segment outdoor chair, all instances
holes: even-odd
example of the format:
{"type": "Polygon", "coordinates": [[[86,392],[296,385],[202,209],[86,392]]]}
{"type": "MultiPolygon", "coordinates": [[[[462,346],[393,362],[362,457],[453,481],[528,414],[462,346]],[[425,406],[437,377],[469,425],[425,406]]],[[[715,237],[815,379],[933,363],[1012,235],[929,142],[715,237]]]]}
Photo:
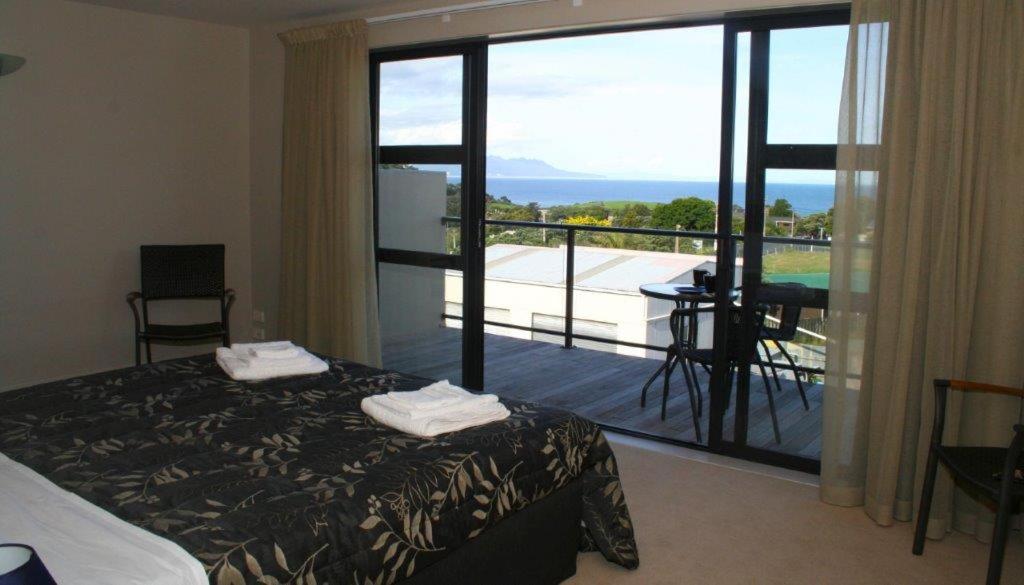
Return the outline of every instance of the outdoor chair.
{"type": "Polygon", "coordinates": [[[799,283],[779,283],[777,284],[764,284],[758,289],[757,302],[773,307],[781,307],[778,325],[769,325],[767,317],[761,329],[759,342],[765,353],[778,393],[782,390],[777,368],[767,342],[772,341],[788,363],[793,374],[805,410],[810,410],[803,383],[800,377],[800,372],[792,356],[781,342],[790,342],[795,339],[803,306],[801,301],[806,295],[807,286],[799,283]]]}
{"type": "MultiPolygon", "coordinates": [[[[663,390],[661,418],[665,420],[669,390],[669,380],[676,364],[680,365],[688,391],[697,441],[701,443],[702,437],[700,423],[701,409],[701,391],[693,364],[698,364],[707,369],[711,367],[715,358],[714,349],[690,347],[677,335],[666,357],[666,372],[663,390]]],[[[729,370],[727,376],[727,388],[731,389],[735,370],[744,359],[759,367],[765,387],[776,444],[782,442],[773,395],[764,363],[758,354],[757,345],[760,335],[755,335],[749,342],[744,343],[742,337],[742,307],[730,306],[726,353],[729,370]]],[[[715,307],[700,307],[674,309],[670,316],[670,328],[674,331],[682,330],[682,325],[699,313],[715,311],[715,307]]],[[[754,308],[754,331],[761,331],[764,323],[765,307],[760,305],[754,308]]]]}

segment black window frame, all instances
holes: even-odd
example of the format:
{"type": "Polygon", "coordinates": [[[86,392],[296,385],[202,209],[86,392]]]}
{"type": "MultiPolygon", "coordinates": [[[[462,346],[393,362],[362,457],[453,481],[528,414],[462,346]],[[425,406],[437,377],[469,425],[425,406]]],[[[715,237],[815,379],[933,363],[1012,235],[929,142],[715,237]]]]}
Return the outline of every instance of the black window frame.
{"type": "MultiPolygon", "coordinates": [[[[770,30],[848,24],[851,15],[849,3],[737,12],[711,18],[681,18],[652,23],[587,26],[555,31],[472,38],[371,49],[371,105],[374,173],[374,228],[376,260],[417,266],[453,268],[463,270],[463,383],[470,388],[483,389],[484,348],[484,196],[486,169],[487,48],[492,45],[583,36],[715,25],[724,26],[719,207],[732,209],[735,117],[736,33],[749,32],[766,38],[770,30]],[[462,248],[460,256],[379,248],[378,230],[377,166],[387,164],[463,164],[461,240],[462,248]],[[378,145],[379,69],[380,63],[460,54],[464,56],[463,89],[463,141],[461,145],[383,146],[378,145]]],[[[717,265],[728,269],[729,280],[734,276],[736,243],[756,244],[760,253],[762,242],[787,239],[763,236],[763,195],[758,202],[750,200],[764,189],[764,171],[769,168],[806,169],[836,169],[836,144],[764,144],[756,153],[748,150],[746,209],[758,211],[759,221],[746,221],[743,235],[732,234],[731,214],[720,214],[714,237],[719,241],[717,265]],[[758,182],[752,189],[751,178],[758,182]]],[[[820,462],[803,457],[750,447],[743,441],[725,441],[721,434],[728,397],[720,390],[711,392],[709,443],[704,445],[601,424],[611,431],[813,473],[820,473],[820,462]]],[[[751,109],[748,113],[748,149],[756,132],[767,133],[767,43],[762,58],[751,59],[751,109]],[[763,76],[763,96],[755,96],[754,75],[763,76]]],[[[719,287],[714,344],[724,348],[729,299],[726,287],[719,287]]],[[[725,352],[715,352],[720,358],[712,370],[712,388],[722,388],[725,383],[725,352]]],[[[736,400],[749,393],[749,376],[739,376],[736,400]]],[[[814,303],[827,307],[827,295],[814,303]]],[[[744,285],[747,280],[747,267],[744,263],[744,285]]],[[[754,334],[750,326],[743,335],[754,334]]],[[[756,266],[760,281],[761,263],[756,266]]]]}

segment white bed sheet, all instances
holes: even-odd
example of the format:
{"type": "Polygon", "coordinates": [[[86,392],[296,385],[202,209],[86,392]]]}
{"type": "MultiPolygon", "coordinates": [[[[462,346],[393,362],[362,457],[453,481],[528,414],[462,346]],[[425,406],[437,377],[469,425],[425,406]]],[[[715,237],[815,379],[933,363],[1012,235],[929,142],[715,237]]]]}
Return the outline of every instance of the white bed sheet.
{"type": "Polygon", "coordinates": [[[57,486],[42,476],[0,453],[0,543],[26,543],[35,549],[58,584],[135,585],[205,585],[209,582],[201,563],[176,544],[126,522],[83,499],[57,486]]]}

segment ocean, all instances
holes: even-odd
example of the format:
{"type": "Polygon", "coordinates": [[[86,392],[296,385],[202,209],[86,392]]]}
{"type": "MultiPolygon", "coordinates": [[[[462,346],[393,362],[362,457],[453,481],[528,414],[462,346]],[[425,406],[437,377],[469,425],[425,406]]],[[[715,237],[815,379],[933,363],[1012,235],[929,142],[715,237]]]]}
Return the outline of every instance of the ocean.
{"type": "MultiPolygon", "coordinates": [[[[507,197],[516,204],[536,202],[542,207],[597,201],[619,201],[623,200],[665,203],[681,197],[693,196],[717,202],[718,182],[646,180],[580,179],[552,179],[502,178],[489,177],[487,181],[487,193],[495,197],[507,197]]],[[[779,198],[786,198],[797,212],[804,215],[826,211],[834,205],[834,184],[822,184],[769,183],[766,187],[766,200],[769,205],[779,198]]],[[[733,197],[736,204],[744,206],[745,183],[735,183],[733,197]]],[[[449,177],[457,181],[459,177],[449,177]]]]}

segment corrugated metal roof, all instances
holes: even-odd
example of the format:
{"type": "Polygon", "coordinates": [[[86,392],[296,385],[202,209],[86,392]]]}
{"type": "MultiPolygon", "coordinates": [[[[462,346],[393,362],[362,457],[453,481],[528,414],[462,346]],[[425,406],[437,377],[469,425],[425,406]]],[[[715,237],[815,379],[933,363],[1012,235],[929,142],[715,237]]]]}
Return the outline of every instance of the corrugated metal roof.
{"type": "MultiPolygon", "coordinates": [[[[653,282],[672,282],[694,269],[706,264],[713,268],[715,256],[600,248],[582,247],[575,248],[574,282],[576,287],[636,292],[641,284],[653,282]]],[[[551,248],[504,244],[498,244],[486,247],[486,278],[548,284],[555,285],[564,283],[566,247],[551,248]]]]}

